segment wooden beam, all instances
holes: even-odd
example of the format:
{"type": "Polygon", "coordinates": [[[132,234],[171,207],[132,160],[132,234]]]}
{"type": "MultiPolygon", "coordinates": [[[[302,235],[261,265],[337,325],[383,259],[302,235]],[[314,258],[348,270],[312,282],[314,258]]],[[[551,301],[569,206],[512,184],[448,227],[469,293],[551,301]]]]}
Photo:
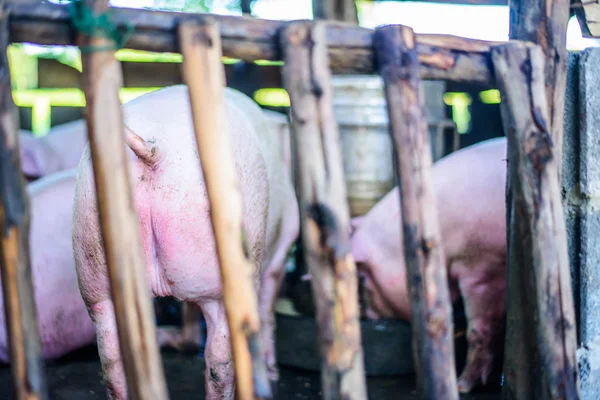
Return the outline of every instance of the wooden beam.
{"type": "Polygon", "coordinates": [[[504,365],[505,384],[503,388],[504,398],[521,399],[580,398],[579,380],[575,356],[576,336],[572,291],[560,192],[555,186],[560,183],[563,136],[564,96],[566,85],[566,31],[570,13],[570,0],[516,0],[510,4],[510,40],[526,41],[540,46],[530,49],[524,45],[501,46],[493,52],[493,63],[505,96],[501,105],[504,129],[508,138],[508,168],[506,192],[507,252],[507,317],[504,365]],[[543,331],[542,327],[553,327],[554,332],[543,331]],[[529,276],[532,266],[535,271],[535,278],[529,276]],[[534,176],[530,168],[537,169],[534,176]],[[550,214],[540,216],[543,211],[550,214]],[[539,285],[542,278],[544,286],[539,285]]]}
{"type": "Polygon", "coordinates": [[[553,143],[553,151],[558,163],[558,172],[560,177],[561,171],[563,134],[564,112],[564,95],[566,87],[566,69],[567,51],[566,47],[567,37],[566,33],[570,14],[570,0],[517,0],[510,3],[510,39],[530,42],[540,45],[545,55],[545,86],[549,109],[549,128],[553,143]]]}
{"type": "Polygon", "coordinates": [[[583,37],[590,38],[600,38],[600,2],[597,0],[581,0],[576,2],[571,6],[574,8],[576,16],[580,25],[583,37]]]}
{"type": "MultiPolygon", "coordinates": [[[[246,255],[248,251],[244,242],[242,199],[231,138],[227,134],[227,122],[224,111],[223,89],[226,85],[221,60],[221,45],[216,22],[207,19],[201,23],[189,22],[181,24],[178,29],[182,53],[184,57],[183,70],[185,81],[188,86],[196,141],[203,175],[209,197],[211,222],[214,232],[223,288],[223,297],[231,340],[236,383],[236,399],[249,400],[272,397],[266,366],[263,357],[258,308],[257,289],[261,286],[257,278],[260,274],[246,255]]],[[[206,381],[210,383],[210,373],[206,370],[206,381]]]]}
{"type": "MultiPolygon", "coordinates": [[[[419,57],[421,78],[486,83],[493,82],[493,74],[490,57],[490,47],[498,43],[442,35],[417,35],[416,40],[419,57]]],[[[68,6],[46,3],[23,5],[13,0],[7,2],[10,9],[10,37],[13,42],[30,42],[45,45],[74,45],[74,36],[68,6]]],[[[220,27],[224,55],[248,61],[263,60],[282,60],[277,44],[279,31],[290,22],[263,20],[252,18],[214,15],[220,27]]],[[[203,19],[203,15],[121,8],[113,8],[112,17],[118,27],[123,30],[128,24],[134,27],[134,31],[124,47],[135,49],[159,52],[179,52],[175,31],[179,22],[190,19],[203,19]]],[[[324,28],[330,68],[334,74],[360,73],[373,74],[374,70],[372,43],[373,30],[329,21],[324,28]]]]}
{"type": "Polygon", "coordinates": [[[565,224],[561,198],[557,153],[549,131],[549,113],[545,87],[544,70],[545,57],[540,46],[522,43],[512,43],[493,50],[492,56],[503,98],[501,104],[504,130],[507,137],[508,176],[507,225],[508,252],[507,291],[507,326],[505,348],[503,398],[513,400],[580,399],[580,393],[577,357],[576,325],[567,246],[565,224]]]}
{"type": "Polygon", "coordinates": [[[314,19],[320,19],[345,22],[354,25],[358,25],[358,18],[355,0],[312,0],[314,19]]]}
{"type": "Polygon", "coordinates": [[[383,79],[393,145],[399,179],[400,205],[404,236],[404,254],[406,261],[406,280],[409,284],[413,349],[417,375],[417,387],[421,398],[459,400],[455,367],[452,314],[444,252],[441,244],[440,229],[432,180],[432,156],[425,112],[422,105],[417,55],[414,40],[414,33],[410,27],[391,25],[380,28],[376,31],[374,43],[381,75],[383,79]]]}
{"type": "Polygon", "coordinates": [[[8,35],[8,15],[5,8],[0,5],[0,91],[0,266],[6,327],[13,381],[13,392],[11,398],[19,400],[43,400],[48,399],[47,387],[42,360],[42,353],[32,277],[29,239],[30,229],[30,201],[27,193],[24,175],[22,174],[18,134],[19,127],[17,110],[12,97],[10,70],[7,57],[8,35]]]}
{"type": "MultiPolygon", "coordinates": [[[[138,400],[169,399],[157,340],[149,287],[146,272],[138,216],[135,210],[130,173],[130,167],[126,152],[123,117],[118,92],[122,85],[121,72],[113,50],[85,52],[82,56],[82,64],[84,73],[83,88],[86,100],[86,117],[100,226],[116,320],[119,342],[129,397],[138,400]]],[[[114,46],[112,41],[102,36],[90,36],[78,33],[76,40],[81,47],[102,48],[114,46]]],[[[107,10],[109,0],[85,0],[82,6],[91,8],[96,16],[107,10]]],[[[103,371],[115,367],[113,360],[103,363],[103,371]]],[[[99,346],[100,354],[107,350],[99,346]]]]}
{"type": "Polygon", "coordinates": [[[349,233],[349,214],[339,141],[339,130],[333,114],[332,94],[325,42],[325,23],[315,23],[292,23],[284,29],[280,37],[285,64],[283,71],[284,84],[290,96],[293,146],[298,167],[302,244],[303,253],[312,275],[311,281],[316,307],[316,316],[320,354],[323,400],[341,399],[362,400],[367,398],[359,318],[357,272],[351,251],[349,233]]]}

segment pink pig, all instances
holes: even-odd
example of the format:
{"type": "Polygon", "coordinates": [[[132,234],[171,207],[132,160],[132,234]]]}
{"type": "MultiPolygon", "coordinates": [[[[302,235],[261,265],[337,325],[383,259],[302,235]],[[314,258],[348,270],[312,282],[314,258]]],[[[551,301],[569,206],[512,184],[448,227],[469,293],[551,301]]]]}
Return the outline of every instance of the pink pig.
{"type": "MultiPolygon", "coordinates": [[[[467,393],[480,382],[485,384],[491,371],[494,354],[492,345],[501,330],[505,310],[506,222],[505,218],[506,138],[496,138],[461,150],[443,158],[434,164],[433,174],[435,198],[438,210],[442,244],[445,252],[451,298],[453,303],[462,295],[468,322],[468,347],[467,362],[458,382],[460,392],[467,393]]],[[[365,287],[367,294],[367,318],[376,319],[383,317],[410,320],[411,311],[408,297],[398,188],[396,186],[364,216],[353,219],[352,252],[360,272],[365,278],[365,287]]]]}
{"type": "MultiPolygon", "coordinates": [[[[94,327],[80,293],[73,255],[72,236],[72,221],[77,169],[70,169],[51,174],[29,184],[27,188],[31,204],[30,249],[33,285],[42,349],[42,358],[47,359],[55,359],[85,346],[93,344],[96,339],[94,327]]],[[[179,349],[186,346],[199,346],[200,336],[194,329],[199,325],[195,323],[181,328],[164,326],[158,327],[158,342],[161,347],[170,347],[179,349]]],[[[10,363],[10,358],[3,302],[4,297],[0,296],[0,362],[10,363]]]]}
{"type": "MultiPolygon", "coordinates": [[[[141,96],[123,106],[126,138],[135,206],[139,219],[146,264],[147,276],[153,296],[172,296],[182,301],[194,302],[201,308],[207,323],[206,363],[205,380],[207,399],[233,399],[235,391],[230,339],[223,301],[218,261],[209,212],[209,206],[194,135],[187,86],[177,85],[141,96]]],[[[263,324],[265,353],[271,377],[276,378],[273,337],[273,306],[284,272],[285,257],[298,235],[299,225],[298,206],[291,180],[287,175],[277,149],[277,139],[257,105],[249,98],[227,87],[224,91],[224,106],[233,148],[243,202],[243,223],[249,255],[255,266],[255,283],[260,287],[259,310],[263,324]]],[[[110,294],[105,257],[102,248],[90,152],[87,146],[80,163],[73,221],[73,241],[77,271],[82,295],[96,327],[100,355],[109,394],[112,398],[127,399],[127,389],[116,329],[114,309],[110,294]]]]}
{"type": "Polygon", "coordinates": [[[47,135],[40,137],[34,137],[32,134],[22,130],[19,132],[20,150],[22,162],[22,169],[28,180],[36,179],[60,171],[77,167],[87,141],[87,134],[85,120],[80,119],[53,127],[47,135]]]}
{"type": "MultiPolygon", "coordinates": [[[[89,316],[79,291],[73,256],[71,237],[71,227],[76,170],[68,170],[46,177],[28,185],[31,209],[30,244],[31,263],[35,302],[37,311],[43,358],[50,359],[62,356],[69,352],[93,343],[95,338],[94,326],[89,316]]],[[[0,295],[0,361],[9,362],[10,355],[8,344],[3,299],[0,295]]]]}

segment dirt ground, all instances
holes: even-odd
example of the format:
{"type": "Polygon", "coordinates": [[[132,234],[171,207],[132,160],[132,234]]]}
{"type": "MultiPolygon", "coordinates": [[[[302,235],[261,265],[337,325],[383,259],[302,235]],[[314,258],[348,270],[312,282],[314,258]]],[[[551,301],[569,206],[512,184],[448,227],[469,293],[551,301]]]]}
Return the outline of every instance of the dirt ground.
{"type": "MultiPolygon", "coordinates": [[[[106,393],[101,380],[101,369],[95,346],[90,346],[60,360],[47,365],[46,370],[51,400],[106,399],[106,393]]],[[[163,350],[163,363],[168,384],[170,398],[180,400],[205,398],[203,373],[205,361],[199,356],[185,355],[163,350]]],[[[321,399],[319,374],[296,369],[282,367],[280,381],[277,388],[277,398],[288,400],[321,399]]],[[[368,397],[373,400],[398,399],[415,400],[419,398],[414,392],[414,377],[405,376],[401,377],[368,378],[368,397]]],[[[11,400],[11,372],[9,367],[3,365],[0,369],[0,400],[11,400]]],[[[483,400],[493,400],[500,399],[500,392],[496,389],[488,392],[481,392],[466,396],[462,396],[461,399],[483,400]]]]}

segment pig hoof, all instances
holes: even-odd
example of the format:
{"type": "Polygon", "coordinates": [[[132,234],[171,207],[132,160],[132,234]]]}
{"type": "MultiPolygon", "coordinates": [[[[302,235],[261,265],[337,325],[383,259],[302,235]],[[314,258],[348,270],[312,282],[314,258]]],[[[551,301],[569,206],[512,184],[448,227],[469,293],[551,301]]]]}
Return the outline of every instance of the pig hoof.
{"type": "Polygon", "coordinates": [[[468,379],[459,379],[458,384],[458,391],[459,393],[464,394],[470,393],[475,385],[475,382],[467,380],[468,379]]]}
{"type": "Polygon", "coordinates": [[[273,368],[269,368],[268,373],[268,377],[271,382],[275,382],[279,380],[279,375],[278,370],[277,368],[271,369],[273,368]]]}

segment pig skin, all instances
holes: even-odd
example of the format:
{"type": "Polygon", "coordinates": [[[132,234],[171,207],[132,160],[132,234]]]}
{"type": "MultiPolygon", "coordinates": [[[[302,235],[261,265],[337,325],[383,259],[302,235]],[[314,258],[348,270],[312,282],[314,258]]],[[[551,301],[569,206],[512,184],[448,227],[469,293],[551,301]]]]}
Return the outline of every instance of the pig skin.
{"type": "MultiPolygon", "coordinates": [[[[44,177],[28,184],[27,189],[31,204],[30,249],[33,285],[42,349],[42,357],[46,360],[56,359],[80,348],[93,344],[96,339],[94,326],[81,296],[76,274],[72,243],[72,219],[77,169],[67,169],[44,177]]],[[[171,327],[158,327],[158,342],[161,347],[170,347],[178,349],[200,346],[199,323],[189,324],[188,330],[171,327]]],[[[10,363],[10,352],[8,343],[3,296],[0,296],[0,362],[10,363]]]]}
{"type": "Polygon", "coordinates": [[[57,172],[77,167],[87,141],[87,133],[85,120],[80,119],[53,127],[47,135],[40,137],[35,137],[30,133],[20,129],[19,136],[21,160],[23,173],[30,180],[42,177],[57,172]]]}
{"type": "MultiPolygon", "coordinates": [[[[180,300],[196,303],[202,311],[207,322],[206,363],[205,380],[207,399],[233,399],[235,391],[230,339],[223,301],[217,254],[209,213],[209,205],[194,137],[187,86],[177,85],[141,96],[123,106],[127,149],[135,207],[139,218],[147,277],[153,296],[172,296],[180,300]]],[[[272,338],[273,322],[272,311],[278,288],[283,277],[285,256],[297,237],[299,228],[298,207],[291,180],[287,179],[272,132],[258,106],[247,97],[229,88],[224,88],[224,105],[243,202],[243,222],[250,258],[254,265],[253,275],[256,289],[260,289],[259,307],[264,339],[272,338]]],[[[96,328],[99,351],[110,398],[126,399],[128,395],[118,341],[113,304],[110,297],[106,263],[102,247],[89,147],[85,148],[80,162],[73,218],[73,244],[81,292],[96,328]]],[[[272,380],[277,378],[272,341],[264,344],[272,380]]]]}
{"type": "MultiPolygon", "coordinates": [[[[505,274],[506,250],[505,190],[507,167],[505,138],[496,138],[468,147],[443,158],[434,164],[433,171],[434,190],[440,225],[442,246],[445,253],[451,299],[453,303],[462,295],[468,322],[467,340],[468,344],[467,362],[458,381],[459,392],[468,393],[479,383],[485,384],[490,374],[494,357],[493,346],[502,327],[506,306],[505,302],[506,282],[505,274]]],[[[398,186],[382,198],[366,215],[352,219],[352,250],[359,272],[364,277],[368,301],[366,316],[371,319],[392,318],[410,320],[411,312],[407,288],[398,186]]]]}
{"type": "MultiPolygon", "coordinates": [[[[47,359],[54,359],[77,349],[93,343],[95,339],[94,327],[79,291],[73,256],[71,237],[71,225],[75,184],[76,170],[67,170],[53,174],[28,185],[27,190],[30,197],[31,212],[30,245],[32,276],[42,350],[42,358],[47,359]]],[[[10,353],[8,345],[3,297],[0,297],[0,360],[6,363],[10,362],[10,353]]]]}

